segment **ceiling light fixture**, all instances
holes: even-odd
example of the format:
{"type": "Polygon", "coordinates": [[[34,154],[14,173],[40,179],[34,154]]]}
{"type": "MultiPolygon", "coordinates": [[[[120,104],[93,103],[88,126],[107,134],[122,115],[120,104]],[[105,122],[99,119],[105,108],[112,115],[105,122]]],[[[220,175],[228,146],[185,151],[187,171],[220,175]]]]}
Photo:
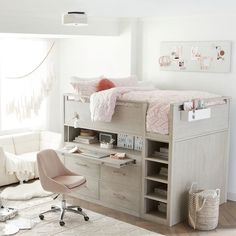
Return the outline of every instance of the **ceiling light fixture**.
{"type": "Polygon", "coordinates": [[[74,12],[69,12],[63,15],[62,20],[63,25],[80,26],[84,25],[88,25],[88,21],[87,16],[85,12],[80,12],[72,11],[74,12]]]}

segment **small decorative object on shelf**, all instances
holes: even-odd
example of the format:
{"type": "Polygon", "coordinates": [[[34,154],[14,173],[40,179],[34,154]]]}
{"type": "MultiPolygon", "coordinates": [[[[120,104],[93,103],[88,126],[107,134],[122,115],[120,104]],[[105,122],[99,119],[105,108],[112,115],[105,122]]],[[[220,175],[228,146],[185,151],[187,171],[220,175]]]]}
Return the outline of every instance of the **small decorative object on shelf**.
{"type": "Polygon", "coordinates": [[[116,143],[117,135],[112,133],[105,133],[101,132],[100,134],[99,132],[99,139],[100,143],[111,143],[111,140],[113,140],[112,143],[114,144],[116,143]]]}
{"type": "Polygon", "coordinates": [[[122,159],[120,160],[125,159],[127,158],[125,153],[114,153],[116,154],[111,154],[110,157],[114,159],[122,159]]]}
{"type": "Polygon", "coordinates": [[[126,134],[118,134],[117,146],[122,148],[133,149],[134,147],[134,136],[126,134]]]}
{"type": "Polygon", "coordinates": [[[143,145],[143,138],[139,136],[135,136],[134,141],[134,150],[141,151],[142,151],[143,145]]]}
{"type": "Polygon", "coordinates": [[[101,142],[100,145],[101,148],[110,149],[114,148],[113,147],[113,143],[116,141],[113,139],[111,139],[110,142],[101,142]]]}
{"type": "Polygon", "coordinates": [[[79,128],[79,114],[75,112],[75,114],[73,118],[74,122],[74,128],[79,128]]]}

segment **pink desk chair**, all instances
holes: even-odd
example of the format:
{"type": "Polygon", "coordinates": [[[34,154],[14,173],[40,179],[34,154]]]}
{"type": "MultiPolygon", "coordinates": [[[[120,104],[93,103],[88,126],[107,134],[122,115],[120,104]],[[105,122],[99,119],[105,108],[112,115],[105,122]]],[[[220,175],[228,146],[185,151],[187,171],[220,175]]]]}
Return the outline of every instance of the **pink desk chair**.
{"type": "Polygon", "coordinates": [[[65,194],[71,194],[84,184],[87,182],[84,176],[81,176],[71,172],[63,165],[58,156],[54,150],[49,149],[41,151],[37,155],[37,161],[40,180],[42,186],[44,190],[58,194],[62,194],[62,198],[61,207],[56,206],[52,206],[51,209],[47,211],[40,214],[39,217],[42,221],[44,218],[44,214],[51,212],[60,212],[60,225],[64,227],[65,223],[63,220],[65,212],[67,211],[82,215],[87,222],[89,219],[85,212],[83,212],[82,208],[78,206],[66,206],[65,194]]]}

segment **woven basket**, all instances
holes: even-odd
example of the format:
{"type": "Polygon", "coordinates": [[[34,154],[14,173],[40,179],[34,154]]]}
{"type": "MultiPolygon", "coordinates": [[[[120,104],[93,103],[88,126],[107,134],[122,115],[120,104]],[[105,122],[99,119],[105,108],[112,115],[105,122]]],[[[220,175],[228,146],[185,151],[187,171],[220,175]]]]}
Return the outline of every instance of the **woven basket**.
{"type": "MultiPolygon", "coordinates": [[[[203,194],[203,190],[201,190],[197,189],[197,184],[192,184],[191,188],[189,192],[189,215],[188,219],[190,226],[191,226],[195,229],[202,230],[212,230],[216,228],[218,224],[219,212],[220,192],[219,188],[215,190],[215,195],[214,197],[210,196],[204,196],[203,194]]],[[[213,190],[210,191],[213,192],[213,190]]]]}

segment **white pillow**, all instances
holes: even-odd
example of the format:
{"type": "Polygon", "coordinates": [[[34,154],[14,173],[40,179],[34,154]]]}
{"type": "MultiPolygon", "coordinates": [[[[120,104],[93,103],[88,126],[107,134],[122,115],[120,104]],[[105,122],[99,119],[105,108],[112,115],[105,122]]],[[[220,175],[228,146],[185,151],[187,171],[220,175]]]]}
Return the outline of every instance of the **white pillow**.
{"type": "Polygon", "coordinates": [[[138,82],[137,77],[134,75],[131,76],[118,78],[113,78],[105,77],[110,80],[114,83],[116,87],[133,87],[137,86],[138,82]]]}
{"type": "Polygon", "coordinates": [[[138,81],[138,86],[137,84],[138,87],[149,88],[158,89],[156,84],[155,83],[155,82],[147,80],[145,81],[138,81]]]}
{"type": "Polygon", "coordinates": [[[80,97],[85,97],[90,96],[97,91],[97,86],[98,82],[102,79],[107,79],[111,81],[115,84],[116,87],[135,87],[138,85],[138,81],[136,76],[123,77],[119,78],[111,78],[103,76],[101,76],[93,78],[82,78],[74,76],[72,76],[71,79],[71,84],[80,97]]]}
{"type": "Polygon", "coordinates": [[[104,78],[103,76],[92,78],[82,78],[74,76],[72,77],[71,78],[71,82],[70,82],[76,92],[77,93],[82,97],[90,96],[91,95],[95,92],[96,92],[97,88],[97,84],[100,80],[104,78]]]}

